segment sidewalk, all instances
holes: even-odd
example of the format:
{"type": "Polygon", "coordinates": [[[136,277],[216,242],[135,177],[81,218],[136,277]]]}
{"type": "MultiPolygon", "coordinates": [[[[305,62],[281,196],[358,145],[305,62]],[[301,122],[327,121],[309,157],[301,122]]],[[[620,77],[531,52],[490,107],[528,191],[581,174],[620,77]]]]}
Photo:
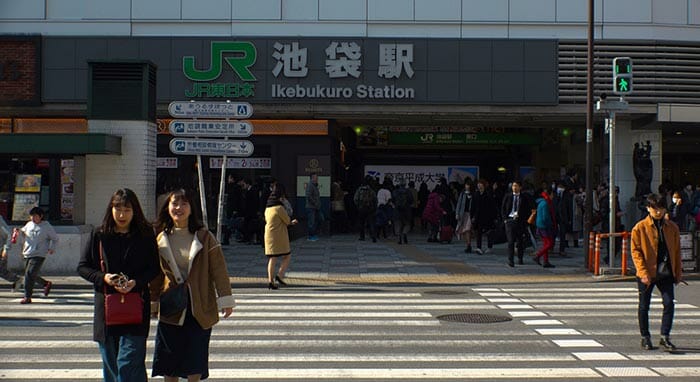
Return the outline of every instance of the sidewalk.
{"type": "MultiPolygon", "coordinates": [[[[488,254],[464,253],[464,241],[454,241],[450,244],[428,243],[425,235],[415,234],[409,235],[409,245],[398,245],[395,238],[382,239],[373,244],[371,240],[358,241],[356,233],[320,237],[316,242],[307,241],[305,237],[292,241],[292,261],[286,276],[291,284],[303,285],[337,283],[371,283],[392,284],[396,283],[443,284],[459,284],[495,282],[591,281],[592,277],[584,265],[584,252],[582,248],[570,248],[567,252],[568,257],[550,256],[550,261],[557,267],[546,269],[534,263],[531,256],[535,250],[527,248],[523,265],[516,265],[513,269],[507,266],[507,244],[498,244],[488,254]]],[[[235,283],[266,283],[267,263],[262,246],[234,243],[223,247],[227,260],[229,273],[235,283]]]]}

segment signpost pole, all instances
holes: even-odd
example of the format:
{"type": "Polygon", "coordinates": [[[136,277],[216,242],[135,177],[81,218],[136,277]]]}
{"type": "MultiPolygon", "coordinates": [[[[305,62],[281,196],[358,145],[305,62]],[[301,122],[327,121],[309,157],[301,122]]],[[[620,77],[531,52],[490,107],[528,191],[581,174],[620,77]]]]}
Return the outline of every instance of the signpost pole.
{"type": "MultiPolygon", "coordinates": [[[[221,242],[222,235],[223,215],[223,207],[225,188],[225,182],[227,163],[227,156],[223,155],[222,159],[221,172],[220,186],[220,190],[218,198],[218,210],[217,227],[216,238],[218,242],[221,242]]],[[[229,137],[224,137],[225,142],[229,137]]]]}
{"type": "Polygon", "coordinates": [[[615,111],[610,111],[609,114],[609,192],[609,232],[611,235],[608,239],[609,243],[609,265],[612,269],[615,255],[615,239],[612,234],[616,232],[616,226],[615,222],[617,217],[617,210],[615,204],[616,197],[615,170],[615,160],[614,156],[615,152],[615,111]]]}
{"type": "Polygon", "coordinates": [[[201,155],[197,155],[197,163],[199,183],[200,203],[201,203],[203,224],[208,230],[208,219],[206,201],[205,191],[204,187],[203,174],[202,166],[201,155]]]}

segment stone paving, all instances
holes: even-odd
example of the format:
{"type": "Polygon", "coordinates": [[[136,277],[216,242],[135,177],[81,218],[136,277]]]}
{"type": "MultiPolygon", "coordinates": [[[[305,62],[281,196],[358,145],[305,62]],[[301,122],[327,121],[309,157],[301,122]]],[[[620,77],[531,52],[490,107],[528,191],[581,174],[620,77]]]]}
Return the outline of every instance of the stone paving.
{"type": "MultiPolygon", "coordinates": [[[[482,255],[464,253],[465,244],[461,240],[450,243],[428,243],[423,235],[409,235],[409,245],[398,245],[394,238],[382,239],[373,244],[371,240],[359,241],[354,233],[321,237],[318,241],[312,242],[303,237],[292,242],[292,260],[287,276],[293,282],[306,284],[323,283],[441,283],[458,284],[489,281],[557,281],[569,280],[590,281],[592,276],[584,267],[584,252],[582,248],[571,248],[567,250],[568,257],[550,256],[550,260],[557,268],[544,269],[532,261],[533,248],[527,248],[524,264],[511,268],[506,265],[507,249],[505,244],[495,245],[490,252],[482,255]]],[[[223,247],[230,275],[234,280],[264,283],[266,279],[267,259],[264,255],[262,246],[238,243],[223,247]]]]}

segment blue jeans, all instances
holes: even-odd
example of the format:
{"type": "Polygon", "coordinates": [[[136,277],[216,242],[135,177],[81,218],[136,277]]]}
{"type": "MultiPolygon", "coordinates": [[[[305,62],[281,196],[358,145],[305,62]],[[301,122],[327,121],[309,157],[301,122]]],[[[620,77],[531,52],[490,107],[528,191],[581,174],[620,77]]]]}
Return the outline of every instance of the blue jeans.
{"type": "Polygon", "coordinates": [[[306,208],[307,215],[307,219],[308,237],[317,236],[318,227],[321,221],[320,210],[318,209],[306,208]]]}
{"type": "Polygon", "coordinates": [[[105,382],[147,382],[147,377],[145,365],[146,345],[146,336],[123,335],[121,336],[107,336],[104,342],[99,342],[99,347],[103,362],[103,376],[105,382]]]}
{"type": "Polygon", "coordinates": [[[663,309],[662,319],[660,333],[663,337],[670,335],[674,313],[674,281],[672,277],[665,280],[652,282],[649,286],[645,285],[638,278],[637,280],[639,295],[638,317],[640,332],[643,337],[650,337],[649,326],[649,311],[652,293],[655,285],[661,293],[663,309]]]}

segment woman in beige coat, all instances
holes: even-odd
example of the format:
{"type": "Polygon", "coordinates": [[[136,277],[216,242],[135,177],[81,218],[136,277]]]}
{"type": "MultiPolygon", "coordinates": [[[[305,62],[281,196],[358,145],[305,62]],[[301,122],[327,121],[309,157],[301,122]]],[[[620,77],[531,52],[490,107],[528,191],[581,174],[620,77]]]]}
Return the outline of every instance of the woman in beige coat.
{"type": "Polygon", "coordinates": [[[283,185],[279,183],[274,183],[272,191],[267,201],[265,212],[265,229],[264,240],[265,254],[268,258],[268,289],[278,289],[276,282],[282,285],[287,285],[284,280],[284,275],[289,265],[291,252],[288,230],[289,225],[298,224],[298,220],[290,218],[291,206],[287,200],[283,185]],[[278,257],[281,261],[279,271],[275,272],[278,257]]]}

